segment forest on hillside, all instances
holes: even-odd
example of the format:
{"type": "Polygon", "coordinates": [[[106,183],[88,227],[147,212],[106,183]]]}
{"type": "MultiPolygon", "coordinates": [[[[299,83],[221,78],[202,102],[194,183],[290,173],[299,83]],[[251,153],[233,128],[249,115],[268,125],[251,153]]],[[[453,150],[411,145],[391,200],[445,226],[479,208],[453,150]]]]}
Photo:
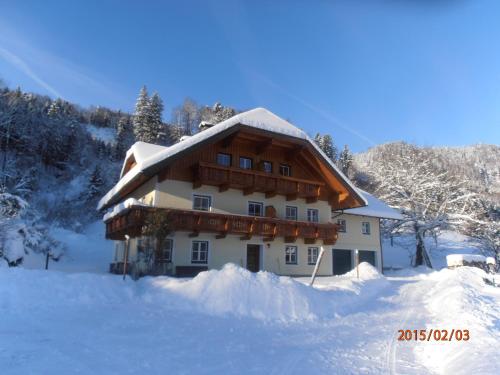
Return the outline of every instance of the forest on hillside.
{"type": "MultiPolygon", "coordinates": [[[[64,253],[64,247],[49,236],[48,227],[56,225],[78,231],[102,215],[95,209],[98,199],[117,181],[122,161],[126,151],[135,141],[144,141],[168,146],[199,131],[198,125],[202,122],[216,124],[237,114],[239,110],[217,103],[212,106],[201,105],[188,98],[173,109],[170,117],[164,113],[163,101],[157,93],[150,94],[145,86],[140,90],[133,114],[100,107],[83,108],[67,101],[0,86],[0,256],[11,265],[21,264],[25,254],[31,251],[49,253],[54,260],[64,253]]],[[[315,134],[314,140],[330,159],[361,188],[378,196],[403,213],[405,221],[385,225],[386,235],[414,235],[417,243],[417,263],[425,261],[425,251],[422,239],[426,236],[437,236],[442,229],[454,229],[479,239],[487,252],[499,252],[500,244],[500,162],[500,146],[479,145],[462,148],[422,148],[401,142],[378,146],[361,154],[353,155],[347,145],[338,148],[331,134],[315,134]]]]}

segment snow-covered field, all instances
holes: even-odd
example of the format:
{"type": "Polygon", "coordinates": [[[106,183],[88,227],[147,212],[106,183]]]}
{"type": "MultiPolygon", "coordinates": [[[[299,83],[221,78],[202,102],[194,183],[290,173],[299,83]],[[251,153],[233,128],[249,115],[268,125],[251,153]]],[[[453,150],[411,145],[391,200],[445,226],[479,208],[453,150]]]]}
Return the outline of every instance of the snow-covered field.
{"type": "Polygon", "coordinates": [[[386,374],[391,373],[414,374],[438,373],[471,374],[492,374],[500,372],[500,366],[495,357],[500,339],[500,289],[484,284],[482,271],[468,268],[430,272],[405,271],[383,278],[369,264],[362,264],[360,280],[354,273],[339,277],[319,278],[317,288],[310,288],[299,280],[275,276],[264,272],[253,274],[234,265],[227,265],[223,270],[206,272],[193,279],[145,278],[137,282],[114,275],[0,268],[0,366],[2,374],[144,373],[153,374],[178,373],[205,373],[386,374]],[[471,338],[468,342],[397,342],[398,329],[426,329],[431,328],[469,329],[471,338]]]}
{"type": "MultiPolygon", "coordinates": [[[[466,267],[455,270],[406,269],[383,276],[367,263],[360,264],[360,279],[354,271],[342,276],[317,278],[314,289],[308,286],[308,278],[279,277],[265,272],[254,274],[231,264],[221,270],[206,272],[193,279],[179,279],[164,277],[144,278],[136,282],[106,273],[112,251],[110,242],[104,240],[103,225],[97,221],[80,234],[55,227],[50,234],[67,245],[69,251],[59,263],[51,262],[48,271],[42,270],[44,258],[33,255],[28,257],[23,268],[0,268],[0,374],[140,374],[216,373],[221,374],[285,374],[500,374],[500,364],[495,358],[500,338],[500,288],[485,284],[483,271],[466,267]],[[469,329],[471,339],[466,342],[406,342],[397,340],[399,329],[469,329]]],[[[450,249],[440,248],[445,255],[461,245],[456,236],[449,235],[450,249]]]]}

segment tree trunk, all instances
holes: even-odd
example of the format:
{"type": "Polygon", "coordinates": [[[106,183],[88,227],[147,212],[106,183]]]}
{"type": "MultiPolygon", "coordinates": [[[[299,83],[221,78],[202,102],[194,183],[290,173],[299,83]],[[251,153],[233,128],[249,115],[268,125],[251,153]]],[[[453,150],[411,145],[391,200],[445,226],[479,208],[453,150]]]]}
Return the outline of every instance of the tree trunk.
{"type": "Polygon", "coordinates": [[[416,232],[416,252],[414,266],[419,266],[423,264],[424,243],[423,240],[421,233],[420,234],[418,230],[416,232]]]}

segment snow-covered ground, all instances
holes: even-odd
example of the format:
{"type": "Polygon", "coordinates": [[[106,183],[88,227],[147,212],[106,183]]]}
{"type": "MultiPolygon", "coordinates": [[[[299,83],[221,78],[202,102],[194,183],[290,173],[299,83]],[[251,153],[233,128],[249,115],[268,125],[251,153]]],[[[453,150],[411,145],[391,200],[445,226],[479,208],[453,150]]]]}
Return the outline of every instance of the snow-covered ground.
{"type": "MultiPolygon", "coordinates": [[[[425,238],[425,245],[431,260],[434,269],[441,269],[446,267],[446,256],[452,254],[480,254],[479,245],[475,240],[469,237],[453,231],[443,231],[436,239],[429,237],[425,238]]],[[[383,245],[384,267],[389,268],[404,268],[411,267],[412,261],[412,257],[415,253],[416,244],[414,238],[410,236],[404,236],[400,237],[394,237],[392,246],[390,239],[383,239],[383,245]]]]}
{"type": "MultiPolygon", "coordinates": [[[[432,271],[424,268],[395,271],[383,276],[367,263],[360,264],[359,280],[355,271],[342,276],[318,277],[313,288],[308,286],[309,279],[280,277],[264,272],[253,274],[234,265],[227,265],[223,270],[205,272],[192,279],[178,279],[166,277],[147,277],[136,282],[106,273],[112,252],[111,242],[104,240],[103,225],[97,221],[80,234],[55,227],[50,233],[70,249],[60,262],[50,262],[49,271],[43,270],[43,258],[34,255],[27,258],[23,268],[0,268],[0,374],[79,374],[93,373],[162,374],[167,373],[268,374],[500,374],[500,364],[495,358],[500,338],[500,289],[484,283],[484,271],[466,267],[454,270],[432,271]],[[469,329],[471,339],[466,342],[406,342],[397,340],[399,329],[469,329]]],[[[444,256],[460,246],[456,236],[450,236],[451,249],[440,248],[444,256]]]]}
{"type": "Polygon", "coordinates": [[[98,127],[94,125],[90,124],[85,124],[85,127],[87,131],[91,134],[92,138],[103,141],[104,142],[110,144],[114,142],[115,140],[116,134],[116,130],[111,128],[108,128],[98,127]]]}
{"type": "MultiPolygon", "coordinates": [[[[49,269],[67,272],[81,272],[104,273],[108,272],[110,264],[112,260],[113,248],[113,241],[105,240],[105,225],[99,220],[86,227],[82,233],[77,233],[73,231],[59,227],[55,227],[51,229],[50,233],[53,238],[64,244],[67,250],[63,257],[58,262],[52,261],[49,262],[49,269]]],[[[41,269],[45,267],[45,255],[32,253],[25,257],[23,264],[23,268],[34,269],[41,269]]]]}
{"type": "Polygon", "coordinates": [[[297,280],[264,273],[253,274],[234,265],[227,265],[223,270],[206,272],[193,279],[145,278],[137,282],[114,275],[0,268],[0,366],[2,374],[62,374],[85,373],[114,374],[216,373],[225,374],[257,373],[332,374],[424,374],[428,373],[479,374],[499,374],[500,366],[495,357],[500,337],[500,289],[484,284],[482,271],[469,268],[431,272],[404,271],[385,278],[367,264],[362,264],[359,281],[354,273],[339,277],[319,278],[317,288],[312,288],[297,280]],[[398,329],[427,329],[431,328],[469,329],[471,338],[468,342],[397,342],[398,329]]]}

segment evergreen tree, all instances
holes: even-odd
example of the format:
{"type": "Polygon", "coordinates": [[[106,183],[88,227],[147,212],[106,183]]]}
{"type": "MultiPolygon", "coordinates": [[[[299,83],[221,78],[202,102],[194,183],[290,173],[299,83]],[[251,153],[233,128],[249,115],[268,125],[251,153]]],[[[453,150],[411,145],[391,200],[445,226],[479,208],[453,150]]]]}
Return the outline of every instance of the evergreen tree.
{"type": "Polygon", "coordinates": [[[338,163],[343,173],[347,176],[351,167],[353,159],[352,153],[350,151],[347,145],[345,145],[343,150],[342,151],[339,156],[338,163]]]}
{"type": "Polygon", "coordinates": [[[165,133],[162,118],[163,108],[164,110],[163,102],[158,93],[155,92],[149,101],[149,109],[146,136],[146,142],[153,143],[159,143],[159,141],[165,137],[165,133]]]}
{"type": "Polygon", "coordinates": [[[333,141],[332,137],[328,134],[326,134],[323,136],[319,133],[317,133],[314,139],[315,142],[319,147],[326,155],[326,156],[334,162],[337,162],[337,149],[333,141]]]}
{"type": "Polygon", "coordinates": [[[94,170],[91,175],[88,183],[86,195],[87,195],[87,200],[91,200],[94,198],[102,195],[102,187],[104,184],[99,166],[96,165],[94,170]]]}
{"type": "Polygon", "coordinates": [[[113,155],[114,160],[122,160],[126,152],[134,142],[134,136],[131,121],[130,123],[130,118],[126,116],[122,116],[117,124],[116,141],[114,146],[113,155]]]}
{"type": "Polygon", "coordinates": [[[149,111],[150,103],[148,94],[146,86],[143,86],[140,91],[138,98],[136,102],[135,110],[133,118],[133,130],[137,141],[142,141],[147,142],[149,138],[147,134],[147,124],[150,117],[149,111]]]}

